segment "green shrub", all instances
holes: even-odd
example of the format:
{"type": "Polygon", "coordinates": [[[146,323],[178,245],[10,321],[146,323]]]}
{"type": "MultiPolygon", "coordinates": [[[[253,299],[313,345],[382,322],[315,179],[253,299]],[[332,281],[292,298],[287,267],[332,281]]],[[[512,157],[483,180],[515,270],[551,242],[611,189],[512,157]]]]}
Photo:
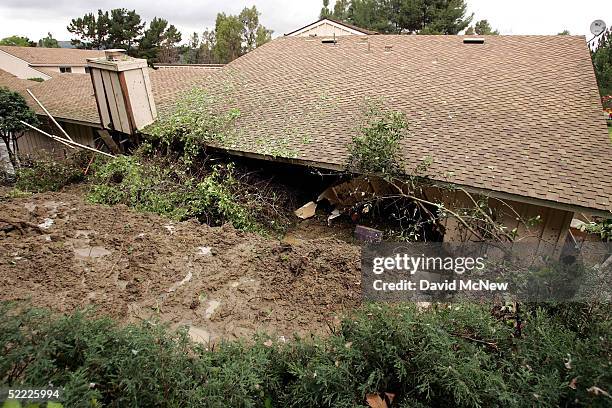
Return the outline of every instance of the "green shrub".
{"type": "Polygon", "coordinates": [[[372,103],[366,112],[365,122],[361,127],[358,134],[353,137],[349,150],[348,169],[352,171],[368,174],[374,174],[386,176],[393,176],[402,174],[404,170],[404,164],[401,159],[401,142],[407,134],[408,126],[405,115],[401,112],[386,111],[382,107],[372,103]]]}
{"type": "Polygon", "coordinates": [[[34,192],[57,191],[67,185],[85,180],[85,169],[90,158],[83,152],[79,152],[63,160],[58,160],[51,158],[24,161],[16,173],[16,178],[15,187],[24,192],[34,192]]]}
{"type": "Polygon", "coordinates": [[[213,143],[226,143],[232,137],[234,129],[233,125],[235,120],[241,115],[237,109],[219,110],[219,98],[200,88],[194,88],[183,96],[172,113],[158,120],[147,128],[144,133],[149,141],[155,143],[169,152],[178,153],[185,164],[192,164],[198,155],[205,149],[206,145],[213,143]]]}
{"type": "Polygon", "coordinates": [[[398,407],[458,407],[609,406],[612,382],[610,334],[611,330],[608,306],[603,307],[558,305],[551,309],[531,308],[525,313],[521,337],[514,337],[513,328],[502,319],[493,317],[487,308],[474,305],[456,305],[423,311],[412,305],[366,306],[344,320],[336,332],[325,338],[307,340],[296,338],[287,343],[273,341],[266,337],[257,337],[251,343],[233,342],[219,344],[212,350],[190,343],[184,330],[170,332],[158,324],[145,322],[140,325],[117,326],[107,319],[94,319],[87,311],[65,316],[54,316],[42,311],[5,304],[0,307],[0,385],[65,386],[66,406],[119,406],[344,407],[365,406],[365,394],[386,392],[395,393],[398,407]],[[588,311],[589,330],[574,331],[574,323],[565,321],[579,310],[588,311]],[[570,316],[560,311],[568,306],[570,316]]]}
{"type": "Polygon", "coordinates": [[[96,169],[96,173],[92,187],[88,197],[91,202],[112,205],[122,203],[141,211],[154,212],[178,220],[194,218],[212,225],[219,225],[225,222],[229,222],[239,229],[255,231],[261,228],[250,209],[240,201],[240,193],[242,189],[235,178],[233,165],[215,165],[208,174],[202,177],[192,175],[181,163],[148,161],[135,156],[119,156],[96,169]]]}

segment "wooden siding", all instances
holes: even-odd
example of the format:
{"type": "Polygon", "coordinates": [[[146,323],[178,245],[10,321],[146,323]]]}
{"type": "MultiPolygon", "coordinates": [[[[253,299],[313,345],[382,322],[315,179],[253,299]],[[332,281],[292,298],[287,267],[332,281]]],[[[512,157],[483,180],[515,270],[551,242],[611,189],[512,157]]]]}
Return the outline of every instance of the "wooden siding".
{"type": "MultiPolygon", "coordinates": [[[[475,200],[486,199],[497,221],[504,225],[509,232],[516,228],[517,232],[516,243],[521,244],[533,244],[532,248],[539,254],[559,254],[565,243],[571,221],[573,217],[573,212],[509,200],[500,200],[492,197],[488,198],[472,195],[475,200]],[[528,227],[524,221],[532,221],[528,227]]],[[[448,191],[430,187],[425,193],[426,198],[431,201],[439,201],[444,203],[447,208],[454,210],[465,208],[473,208],[474,204],[467,194],[460,190],[448,191]]],[[[459,221],[452,217],[443,220],[445,229],[444,242],[466,242],[476,238],[462,226],[459,221]]]]}
{"type": "MultiPolygon", "coordinates": [[[[52,156],[56,158],[60,158],[64,157],[73,150],[58,142],[52,140],[46,136],[32,130],[24,133],[18,140],[19,155],[22,157],[26,156],[35,157],[43,157],[52,156]]],[[[94,147],[95,135],[93,127],[60,121],[59,123],[75,142],[94,147]]],[[[55,126],[44,123],[39,128],[51,134],[61,136],[60,132],[55,126]]]]}

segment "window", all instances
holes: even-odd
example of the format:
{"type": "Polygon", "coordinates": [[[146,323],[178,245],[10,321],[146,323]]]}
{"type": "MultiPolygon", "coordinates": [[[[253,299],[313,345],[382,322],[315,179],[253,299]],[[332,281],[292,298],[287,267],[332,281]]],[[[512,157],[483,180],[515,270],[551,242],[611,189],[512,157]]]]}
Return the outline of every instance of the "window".
{"type": "Polygon", "coordinates": [[[87,73],[85,74],[90,73],[90,68],[89,67],[85,67],[85,73],[87,73]]]}
{"type": "Polygon", "coordinates": [[[70,67],[59,67],[60,71],[60,73],[70,73],[72,72],[72,68],[70,67]]]}

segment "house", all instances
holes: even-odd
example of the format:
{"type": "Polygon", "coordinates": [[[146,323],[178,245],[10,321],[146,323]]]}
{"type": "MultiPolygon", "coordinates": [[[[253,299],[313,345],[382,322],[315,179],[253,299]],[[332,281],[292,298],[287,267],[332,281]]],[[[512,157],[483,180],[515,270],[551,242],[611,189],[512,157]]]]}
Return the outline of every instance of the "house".
{"type": "MultiPolygon", "coordinates": [[[[27,88],[43,103],[45,107],[75,141],[93,147],[101,144],[103,127],[99,115],[92,83],[90,75],[80,74],[63,74],[42,82],[21,79],[7,72],[0,70],[0,87],[6,87],[23,95],[30,106],[37,114],[43,124],[41,128],[49,133],[58,134],[58,129],[48,122],[46,114],[30,96],[27,92],[27,88]]],[[[157,70],[149,69],[155,102],[161,115],[167,114],[177,99],[179,94],[195,86],[202,85],[211,71],[209,67],[182,67],[178,69],[163,69],[157,70]]],[[[61,157],[68,152],[66,147],[34,131],[29,131],[17,140],[20,154],[30,155],[51,154],[61,157]]]]}
{"type": "MultiPolygon", "coordinates": [[[[204,86],[210,94],[219,95],[220,109],[235,108],[241,113],[235,124],[237,139],[217,147],[234,155],[338,171],[345,169],[351,143],[369,100],[380,101],[387,109],[404,112],[409,122],[411,135],[401,143],[403,157],[409,172],[426,159],[431,162],[426,173],[440,184],[451,183],[461,189],[450,193],[441,189],[429,190],[426,198],[443,202],[449,207],[471,205],[466,192],[489,201],[490,207],[499,210],[501,219],[509,230],[516,228],[535,242],[557,247],[564,244],[574,213],[608,217],[612,216],[612,147],[601,111],[601,104],[589,52],[584,37],[566,36],[501,36],[467,37],[460,36],[348,35],[331,42],[310,37],[287,36],[276,39],[216,70],[181,69],[162,69],[150,71],[154,102],[161,118],[167,114],[183,92],[195,86],[204,86]],[[517,218],[540,220],[535,230],[524,231],[517,218]],[[566,106],[562,116],[541,106],[566,106]]],[[[89,78],[80,74],[79,85],[61,85],[62,75],[39,85],[33,90],[56,115],[98,129],[102,126],[95,114],[96,104],[89,78]]],[[[461,233],[457,224],[448,219],[444,240],[453,240],[461,233]]]]}
{"type": "Polygon", "coordinates": [[[63,48],[21,47],[13,46],[0,46],[0,69],[1,69],[21,79],[38,78],[45,80],[62,73],[75,73],[86,74],[87,58],[94,58],[104,56],[104,51],[96,50],[69,49],[63,48]]]}
{"type": "Polygon", "coordinates": [[[313,37],[337,37],[349,35],[374,35],[379,33],[374,31],[365,29],[337,20],[330,18],[323,18],[315,22],[307,25],[301,28],[286,34],[284,36],[313,37]]]}
{"type": "MultiPolygon", "coordinates": [[[[442,183],[449,182],[472,194],[490,198],[490,207],[500,207],[509,230],[520,228],[515,211],[525,219],[540,218],[539,228],[531,233],[538,239],[555,245],[564,243],[574,212],[610,217],[612,209],[612,147],[601,111],[601,104],[591,59],[584,36],[488,36],[482,37],[442,36],[375,35],[338,37],[336,42],[288,36],[277,39],[230,63],[207,83],[208,92],[223,94],[223,99],[237,100],[235,106],[241,113],[236,125],[241,139],[227,149],[237,155],[264,158],[327,169],[343,170],[348,158],[348,147],[363,116],[367,100],[379,100],[389,109],[405,113],[410,126],[410,136],[402,142],[403,157],[410,171],[426,158],[432,159],[427,173],[442,183]],[[541,106],[565,106],[563,116],[541,106]],[[509,203],[513,210],[504,209],[509,203]]],[[[467,202],[468,198],[458,192],[438,198],[452,207],[455,202],[467,202]]],[[[451,240],[456,226],[448,225],[447,237],[451,240]]]]}

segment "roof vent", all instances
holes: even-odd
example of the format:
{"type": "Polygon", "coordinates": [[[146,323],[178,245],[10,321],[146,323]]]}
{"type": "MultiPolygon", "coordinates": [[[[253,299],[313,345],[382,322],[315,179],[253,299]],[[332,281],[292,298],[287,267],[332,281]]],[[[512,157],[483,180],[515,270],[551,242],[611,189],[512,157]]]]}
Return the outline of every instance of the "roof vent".
{"type": "Polygon", "coordinates": [[[484,44],[485,40],[484,38],[480,37],[467,37],[463,39],[463,43],[466,44],[484,44]]]}
{"type": "Polygon", "coordinates": [[[385,52],[391,52],[393,48],[393,46],[391,45],[385,45],[385,52]]]}
{"type": "Polygon", "coordinates": [[[320,41],[324,44],[336,44],[337,42],[335,38],[325,38],[327,39],[323,39],[320,41]]]}

